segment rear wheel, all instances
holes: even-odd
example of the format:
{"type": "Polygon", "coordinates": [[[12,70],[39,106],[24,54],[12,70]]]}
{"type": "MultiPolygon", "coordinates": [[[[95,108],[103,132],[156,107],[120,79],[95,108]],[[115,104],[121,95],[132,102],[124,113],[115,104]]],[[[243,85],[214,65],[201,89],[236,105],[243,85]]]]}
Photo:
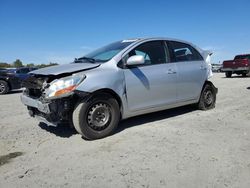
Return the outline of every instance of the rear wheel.
{"type": "Polygon", "coordinates": [[[112,96],[108,94],[103,93],[92,97],[90,100],[78,104],[73,113],[73,122],[74,126],[78,133],[79,133],[85,138],[90,140],[103,138],[113,133],[113,132],[116,128],[119,122],[120,118],[120,113],[119,106],[117,102],[112,96]]]}
{"type": "Polygon", "coordinates": [[[2,80],[0,80],[0,94],[5,94],[9,92],[9,86],[7,82],[2,80]]]}
{"type": "Polygon", "coordinates": [[[207,110],[211,109],[215,107],[216,99],[216,92],[214,88],[210,84],[206,84],[203,89],[201,93],[200,99],[198,104],[198,108],[201,110],[207,110]]]}
{"type": "Polygon", "coordinates": [[[246,77],[247,75],[247,73],[242,73],[242,77],[246,77]]]}
{"type": "Polygon", "coordinates": [[[231,77],[232,76],[232,72],[226,72],[225,74],[227,78],[231,77]]]}

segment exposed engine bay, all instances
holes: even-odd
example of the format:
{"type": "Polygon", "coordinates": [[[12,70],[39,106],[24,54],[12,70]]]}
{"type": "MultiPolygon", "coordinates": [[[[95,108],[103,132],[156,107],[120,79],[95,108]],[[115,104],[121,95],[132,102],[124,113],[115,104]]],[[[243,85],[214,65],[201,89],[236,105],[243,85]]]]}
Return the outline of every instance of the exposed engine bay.
{"type": "Polygon", "coordinates": [[[81,99],[82,97],[88,94],[83,92],[78,91],[74,91],[74,93],[68,96],[60,98],[50,99],[46,98],[46,90],[50,87],[52,82],[58,79],[73,75],[73,73],[64,73],[57,75],[40,75],[32,74],[30,77],[23,81],[22,86],[26,88],[23,93],[23,101],[26,96],[34,100],[38,101],[40,105],[35,107],[31,105],[32,106],[27,106],[30,116],[37,117],[41,120],[47,124],[57,126],[57,125],[66,123],[71,125],[72,121],[72,112],[76,103],[77,103],[81,95],[81,99]],[[41,119],[42,116],[45,119],[41,119]]]}

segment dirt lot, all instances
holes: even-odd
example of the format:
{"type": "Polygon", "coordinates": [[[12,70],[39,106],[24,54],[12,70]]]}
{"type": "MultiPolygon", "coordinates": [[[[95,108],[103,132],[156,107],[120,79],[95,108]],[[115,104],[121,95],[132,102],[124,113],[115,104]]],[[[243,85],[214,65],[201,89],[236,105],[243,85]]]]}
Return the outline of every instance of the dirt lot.
{"type": "Polygon", "coordinates": [[[61,128],[47,127],[28,116],[26,108],[21,103],[19,97],[21,93],[17,92],[8,95],[0,96],[0,187],[112,187],[188,187],[192,188],[211,187],[231,187],[250,188],[250,77],[246,78],[236,77],[230,79],[224,78],[224,74],[215,74],[212,80],[219,89],[216,108],[209,111],[199,111],[189,106],[142,116],[130,119],[122,122],[116,134],[110,137],[95,141],[86,141],[69,128],[61,128]]]}

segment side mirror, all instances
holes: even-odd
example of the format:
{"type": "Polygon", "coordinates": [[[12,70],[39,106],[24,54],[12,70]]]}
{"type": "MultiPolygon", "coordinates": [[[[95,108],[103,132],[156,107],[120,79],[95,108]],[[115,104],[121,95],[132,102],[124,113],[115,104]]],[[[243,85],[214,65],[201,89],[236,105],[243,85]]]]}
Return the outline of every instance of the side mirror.
{"type": "Polygon", "coordinates": [[[129,57],[126,64],[127,66],[140,65],[144,64],[145,60],[143,56],[141,55],[135,55],[130,57],[129,57]]]}

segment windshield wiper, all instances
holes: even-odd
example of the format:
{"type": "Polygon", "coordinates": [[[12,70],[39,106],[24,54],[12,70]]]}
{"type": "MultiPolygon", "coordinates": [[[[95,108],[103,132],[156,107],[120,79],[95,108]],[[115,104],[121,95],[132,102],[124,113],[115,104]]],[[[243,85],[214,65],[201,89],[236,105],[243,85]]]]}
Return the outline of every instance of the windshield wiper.
{"type": "Polygon", "coordinates": [[[82,60],[86,60],[91,63],[95,63],[97,61],[93,58],[86,57],[83,57],[79,58],[78,59],[76,58],[74,62],[76,63],[80,63],[84,61],[82,60]]]}

